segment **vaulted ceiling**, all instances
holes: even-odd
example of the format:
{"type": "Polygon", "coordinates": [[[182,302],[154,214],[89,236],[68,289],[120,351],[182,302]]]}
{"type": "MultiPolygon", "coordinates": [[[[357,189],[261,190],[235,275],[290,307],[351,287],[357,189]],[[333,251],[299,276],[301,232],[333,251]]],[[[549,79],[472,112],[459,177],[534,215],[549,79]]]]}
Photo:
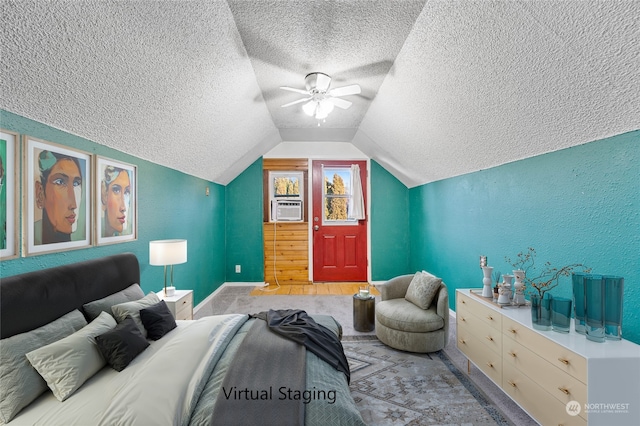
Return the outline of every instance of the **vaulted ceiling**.
{"type": "Polygon", "coordinates": [[[0,107],[113,148],[218,183],[227,184],[247,166],[281,142],[349,142],[388,169],[409,187],[479,170],[640,128],[640,1],[589,1],[299,0],[85,1],[2,0],[0,107]],[[304,75],[317,71],[331,75],[333,88],[358,83],[363,92],[343,98],[354,103],[347,111],[337,108],[322,122],[303,114],[300,104],[284,108],[280,106],[302,96],[278,87],[304,88],[304,75]]]}

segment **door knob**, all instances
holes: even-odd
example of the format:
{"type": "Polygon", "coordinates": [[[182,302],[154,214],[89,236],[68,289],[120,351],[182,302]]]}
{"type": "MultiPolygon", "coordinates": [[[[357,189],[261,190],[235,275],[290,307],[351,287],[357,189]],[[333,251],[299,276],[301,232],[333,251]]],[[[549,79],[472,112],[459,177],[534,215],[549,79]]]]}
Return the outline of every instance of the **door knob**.
{"type": "Polygon", "coordinates": [[[317,225],[314,226],[314,231],[318,231],[319,230],[319,226],[317,225]]]}

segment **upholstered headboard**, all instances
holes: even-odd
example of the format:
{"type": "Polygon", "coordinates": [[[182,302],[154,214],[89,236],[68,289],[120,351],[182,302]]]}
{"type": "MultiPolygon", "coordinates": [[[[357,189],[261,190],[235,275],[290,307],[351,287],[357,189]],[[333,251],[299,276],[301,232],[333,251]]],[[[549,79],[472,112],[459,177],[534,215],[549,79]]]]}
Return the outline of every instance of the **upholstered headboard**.
{"type": "Polygon", "coordinates": [[[0,282],[0,338],[4,338],[35,329],[44,325],[75,309],[81,308],[83,304],[109,295],[126,288],[132,284],[140,282],[140,271],[137,257],[132,253],[120,254],[3,278],[0,282]]]}

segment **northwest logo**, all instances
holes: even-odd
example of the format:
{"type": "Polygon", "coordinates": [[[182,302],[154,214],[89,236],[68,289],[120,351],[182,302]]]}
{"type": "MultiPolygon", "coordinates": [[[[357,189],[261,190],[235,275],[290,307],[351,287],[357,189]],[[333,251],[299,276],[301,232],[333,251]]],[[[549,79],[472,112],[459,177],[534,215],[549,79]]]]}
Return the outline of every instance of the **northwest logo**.
{"type": "Polygon", "coordinates": [[[581,408],[580,404],[576,401],[569,401],[566,405],[566,410],[567,414],[571,416],[576,416],[580,414],[581,408]]]}

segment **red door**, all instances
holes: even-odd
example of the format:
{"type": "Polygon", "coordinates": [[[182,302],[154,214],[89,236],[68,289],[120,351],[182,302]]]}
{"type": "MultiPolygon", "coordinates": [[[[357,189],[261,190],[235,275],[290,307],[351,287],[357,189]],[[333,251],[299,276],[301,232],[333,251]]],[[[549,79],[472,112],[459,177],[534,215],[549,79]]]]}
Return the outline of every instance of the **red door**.
{"type": "Polygon", "coordinates": [[[358,219],[352,216],[358,209],[353,204],[354,200],[358,204],[357,189],[358,185],[352,179],[352,164],[358,165],[362,191],[362,203],[366,206],[366,190],[367,161],[312,161],[313,216],[311,220],[313,231],[313,282],[367,281],[367,226],[366,207],[364,210],[364,218],[358,219]]]}

